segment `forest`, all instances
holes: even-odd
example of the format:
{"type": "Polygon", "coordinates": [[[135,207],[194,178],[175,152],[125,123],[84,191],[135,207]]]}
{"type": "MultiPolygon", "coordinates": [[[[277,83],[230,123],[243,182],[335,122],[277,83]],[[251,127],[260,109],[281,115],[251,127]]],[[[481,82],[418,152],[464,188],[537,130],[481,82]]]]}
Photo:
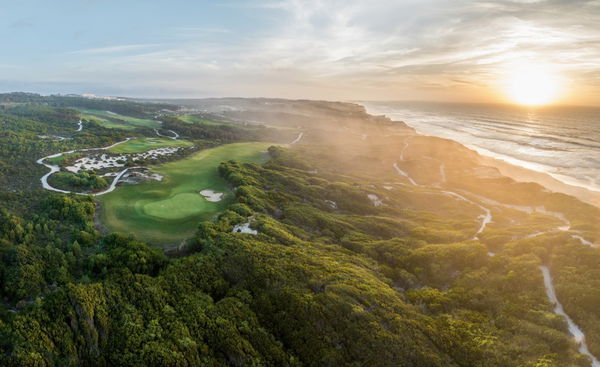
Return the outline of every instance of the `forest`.
{"type": "MultiPolygon", "coordinates": [[[[94,108],[147,118],[160,112],[164,129],[173,130],[194,142],[198,149],[240,141],[291,141],[296,133],[264,126],[191,124],[164,110],[176,111],[178,106],[127,101],[104,101],[76,97],[46,97],[30,94],[0,95],[0,265],[0,364],[8,366],[420,366],[589,367],[589,358],[579,353],[563,318],[556,315],[546,295],[540,265],[550,265],[557,293],[569,315],[586,333],[591,353],[600,354],[600,286],[597,275],[600,264],[598,249],[583,245],[568,232],[554,230],[563,220],[547,212],[562,212],[572,229],[589,239],[599,239],[598,209],[563,194],[551,193],[536,184],[516,182],[479,167],[474,152],[443,139],[417,136],[410,130],[389,137],[388,120],[364,118],[349,104],[350,125],[361,129],[332,134],[329,130],[345,119],[338,104],[317,103],[306,109],[321,111],[313,116],[339,114],[339,121],[312,123],[304,129],[306,138],[293,145],[275,143],[268,149],[269,161],[264,164],[224,161],[217,170],[235,196],[225,210],[211,220],[200,222],[194,235],[177,248],[162,250],[127,233],[109,233],[98,223],[97,202],[92,196],[54,193],[41,188],[39,178],[48,170],[34,162],[40,157],[73,149],[105,146],[124,139],[132,132],[101,127],[90,121],[80,134],[72,133],[79,119],[77,107],[94,108]],[[488,209],[494,220],[481,229],[481,207],[488,209]],[[363,130],[380,131],[374,143],[360,137],[363,130]],[[523,213],[518,206],[544,207],[546,212],[523,213]],[[258,234],[235,232],[234,227],[246,224],[258,234]],[[409,172],[413,185],[393,167],[409,172]],[[441,178],[439,162],[444,162],[445,172],[441,178]]],[[[104,187],[100,177],[89,175],[62,177],[72,186],[104,187]]],[[[150,129],[138,128],[138,136],[153,136],[150,129]]]]}

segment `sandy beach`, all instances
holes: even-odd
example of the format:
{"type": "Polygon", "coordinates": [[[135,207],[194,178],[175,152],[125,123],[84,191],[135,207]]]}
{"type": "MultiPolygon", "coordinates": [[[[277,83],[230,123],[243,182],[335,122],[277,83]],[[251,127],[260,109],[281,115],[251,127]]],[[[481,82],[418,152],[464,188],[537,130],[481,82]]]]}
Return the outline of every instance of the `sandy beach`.
{"type": "Polygon", "coordinates": [[[480,164],[494,167],[498,169],[502,175],[509,177],[517,181],[524,182],[534,182],[540,184],[550,191],[562,193],[573,196],[584,202],[585,202],[600,208],[600,192],[593,191],[585,188],[571,185],[562,182],[552,177],[548,174],[531,170],[526,168],[514,165],[498,159],[480,155],[480,164]]]}

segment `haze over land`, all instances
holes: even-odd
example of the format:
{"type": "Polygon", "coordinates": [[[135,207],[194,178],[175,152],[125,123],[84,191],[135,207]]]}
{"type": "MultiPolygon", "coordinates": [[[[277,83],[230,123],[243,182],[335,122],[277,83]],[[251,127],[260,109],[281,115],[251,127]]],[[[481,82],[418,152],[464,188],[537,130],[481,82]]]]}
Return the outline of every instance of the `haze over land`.
{"type": "Polygon", "coordinates": [[[0,295],[0,366],[213,366],[600,367],[600,42],[600,1],[530,0],[473,1],[413,0],[251,0],[195,1],[33,0],[0,5],[0,295]]]}
{"type": "Polygon", "coordinates": [[[2,37],[3,57],[0,63],[0,89],[5,91],[22,90],[45,93],[88,93],[145,97],[178,97],[253,96],[346,100],[423,100],[473,102],[514,102],[513,80],[527,76],[533,85],[556,88],[552,101],[580,105],[600,105],[600,45],[597,41],[600,33],[600,2],[570,0],[458,1],[426,0],[326,1],[317,0],[139,1],[86,1],[64,0],[49,2],[37,0],[5,4],[0,7],[0,33],[2,37]]]}
{"type": "Polygon", "coordinates": [[[11,93],[0,95],[0,331],[0,365],[50,365],[267,365],[271,366],[342,365],[461,367],[470,365],[573,367],[596,367],[600,349],[598,268],[600,264],[600,209],[538,185],[510,179],[471,150],[454,141],[418,134],[405,123],[367,114],[362,106],[340,102],[229,98],[146,103],[130,100],[11,93]]]}

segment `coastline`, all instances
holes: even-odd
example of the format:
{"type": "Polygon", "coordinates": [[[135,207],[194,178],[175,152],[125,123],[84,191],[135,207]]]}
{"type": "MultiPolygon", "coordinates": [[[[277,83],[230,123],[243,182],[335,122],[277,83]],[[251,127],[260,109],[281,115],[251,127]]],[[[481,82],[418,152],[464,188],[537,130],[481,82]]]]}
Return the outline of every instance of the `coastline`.
{"type": "MultiPolygon", "coordinates": [[[[496,156],[488,155],[467,145],[456,140],[445,137],[414,132],[416,135],[427,136],[432,136],[450,140],[460,145],[477,153],[481,165],[490,166],[498,169],[501,174],[514,180],[520,182],[531,182],[539,184],[549,191],[573,196],[581,201],[594,206],[600,208],[600,192],[595,191],[581,186],[572,185],[559,180],[548,173],[539,171],[504,160],[496,156]]],[[[369,108],[361,103],[360,105],[364,108],[367,113],[373,115],[384,115],[392,120],[393,118],[384,113],[378,113],[378,111],[370,111],[369,108]]],[[[402,121],[406,125],[414,129],[410,122],[402,121]]]]}
{"type": "Polygon", "coordinates": [[[533,182],[538,184],[551,191],[566,194],[574,197],[584,202],[600,208],[600,192],[596,192],[582,187],[570,185],[560,181],[554,178],[547,173],[535,171],[528,168],[515,165],[499,159],[483,155],[477,152],[480,158],[480,164],[490,166],[497,168],[501,174],[520,182],[533,182]]]}

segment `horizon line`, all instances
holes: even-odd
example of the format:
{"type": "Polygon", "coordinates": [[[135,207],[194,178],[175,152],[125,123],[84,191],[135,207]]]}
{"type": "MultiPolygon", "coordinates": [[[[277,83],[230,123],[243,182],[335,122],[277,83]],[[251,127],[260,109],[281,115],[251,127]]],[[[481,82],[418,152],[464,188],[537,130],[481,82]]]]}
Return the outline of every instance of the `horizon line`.
{"type": "Polygon", "coordinates": [[[401,99],[343,99],[303,98],[274,97],[264,96],[248,97],[236,96],[184,97],[167,97],[147,96],[141,97],[117,95],[105,95],[93,93],[55,93],[45,94],[37,92],[19,91],[5,91],[0,94],[10,94],[14,93],[35,94],[44,97],[55,96],[93,98],[96,97],[135,100],[196,100],[219,99],[273,99],[293,101],[317,101],[332,102],[353,103],[357,104],[373,102],[378,103],[428,103],[461,105],[488,105],[518,107],[526,109],[538,109],[568,107],[589,108],[600,108],[600,105],[595,105],[560,103],[552,103],[541,105],[533,106],[507,102],[471,102],[461,101],[427,100],[401,99]]]}

